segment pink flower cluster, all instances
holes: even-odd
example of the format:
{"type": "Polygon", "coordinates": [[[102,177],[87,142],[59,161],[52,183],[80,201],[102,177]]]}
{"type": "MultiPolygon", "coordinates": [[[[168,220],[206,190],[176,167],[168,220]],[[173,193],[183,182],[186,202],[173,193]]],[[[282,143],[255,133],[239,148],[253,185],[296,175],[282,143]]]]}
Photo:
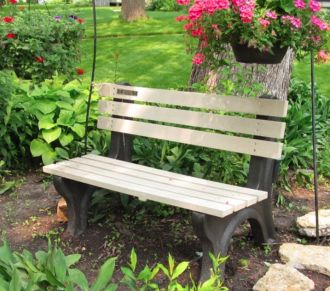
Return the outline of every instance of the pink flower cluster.
{"type": "Polygon", "coordinates": [[[313,25],[319,28],[321,31],[329,29],[328,28],[328,24],[321,20],[321,19],[314,15],[311,16],[311,21],[312,25],[313,25]]]}
{"type": "Polygon", "coordinates": [[[306,5],[307,4],[303,1],[305,0],[295,0],[294,2],[294,6],[299,9],[304,9],[306,5]]]}
{"type": "Polygon", "coordinates": [[[254,15],[255,3],[255,1],[253,0],[232,0],[232,5],[233,3],[234,10],[238,10],[239,13],[242,21],[244,23],[251,23],[254,15]]]}
{"type": "Polygon", "coordinates": [[[289,21],[293,27],[298,29],[302,27],[302,22],[300,18],[288,15],[285,15],[281,17],[281,18],[284,23],[288,23],[289,21]]]}
{"type": "MultiPolygon", "coordinates": [[[[190,7],[188,16],[190,20],[196,20],[202,17],[203,13],[206,13],[210,15],[214,14],[215,11],[229,9],[229,4],[230,6],[229,0],[196,0],[194,4],[190,7]]],[[[186,1],[184,0],[177,0],[177,3],[180,4],[179,1],[186,1]]]]}

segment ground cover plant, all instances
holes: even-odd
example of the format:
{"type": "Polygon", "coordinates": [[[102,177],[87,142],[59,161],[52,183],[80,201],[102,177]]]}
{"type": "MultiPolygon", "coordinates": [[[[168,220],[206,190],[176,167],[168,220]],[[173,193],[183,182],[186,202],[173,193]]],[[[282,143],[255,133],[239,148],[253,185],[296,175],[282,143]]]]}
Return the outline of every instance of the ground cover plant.
{"type": "Polygon", "coordinates": [[[160,263],[153,267],[145,266],[141,271],[137,270],[137,256],[134,249],[131,251],[128,266],[122,266],[121,269],[123,275],[120,282],[113,282],[112,278],[114,271],[116,262],[116,258],[109,258],[103,263],[93,285],[89,283],[84,273],[78,269],[73,267],[81,258],[80,254],[65,255],[60,247],[54,246],[48,240],[48,251],[37,251],[34,255],[26,249],[22,253],[16,252],[12,252],[7,242],[3,240],[3,244],[0,248],[0,291],[11,290],[15,291],[26,290],[62,290],[69,291],[77,289],[87,291],[87,290],[96,291],[106,290],[111,291],[120,290],[121,287],[126,286],[131,290],[161,290],[161,285],[169,291],[181,290],[192,291],[196,290],[203,291],[213,290],[222,291],[228,290],[223,284],[221,280],[221,265],[227,259],[219,257],[217,258],[210,254],[213,263],[213,267],[210,278],[202,284],[197,285],[192,281],[184,286],[179,283],[180,277],[188,268],[189,262],[176,263],[170,254],[168,258],[168,266],[160,263]],[[167,284],[158,284],[156,277],[161,271],[167,278],[167,284]]]}

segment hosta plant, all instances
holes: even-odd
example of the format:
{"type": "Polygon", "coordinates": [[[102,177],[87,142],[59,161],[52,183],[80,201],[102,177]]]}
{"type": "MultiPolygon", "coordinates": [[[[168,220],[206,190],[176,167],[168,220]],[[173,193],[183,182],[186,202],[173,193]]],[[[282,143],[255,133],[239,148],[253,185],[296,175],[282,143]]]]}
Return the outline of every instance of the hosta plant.
{"type": "Polygon", "coordinates": [[[212,65],[220,65],[218,58],[220,52],[228,49],[228,44],[245,44],[249,47],[255,48],[264,52],[272,52],[275,47],[289,47],[293,49],[299,59],[311,51],[317,51],[319,60],[324,61],[328,59],[325,46],[326,46],[329,28],[328,24],[322,16],[319,2],[315,0],[177,0],[178,4],[186,6],[188,11],[186,15],[180,16],[177,20],[186,22],[184,28],[188,35],[199,40],[199,46],[198,51],[192,60],[196,64],[201,64],[206,62],[212,65]]]}

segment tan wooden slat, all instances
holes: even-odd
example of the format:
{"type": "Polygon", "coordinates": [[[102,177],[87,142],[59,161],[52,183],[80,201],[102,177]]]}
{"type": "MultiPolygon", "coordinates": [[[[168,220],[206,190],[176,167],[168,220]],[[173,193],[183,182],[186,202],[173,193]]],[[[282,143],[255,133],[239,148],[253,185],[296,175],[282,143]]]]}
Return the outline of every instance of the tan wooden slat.
{"type": "Polygon", "coordinates": [[[127,100],[132,100],[174,105],[197,108],[220,110],[231,112],[239,112],[244,113],[257,114],[266,116],[283,117],[287,116],[288,102],[281,100],[260,99],[262,98],[255,99],[243,97],[231,96],[221,96],[213,94],[209,94],[159,89],[155,89],[129,86],[118,85],[109,83],[98,84],[100,95],[127,100]],[[136,92],[136,95],[130,95],[129,92],[136,92]]]}
{"type": "Polygon", "coordinates": [[[103,113],[110,113],[114,115],[124,116],[134,118],[138,118],[162,122],[212,129],[259,136],[274,138],[283,138],[285,130],[285,123],[258,119],[247,118],[236,116],[221,115],[210,112],[209,113],[162,107],[125,103],[121,102],[105,101],[103,100],[99,102],[99,110],[103,113]]]}
{"type": "Polygon", "coordinates": [[[148,185],[155,182],[159,184],[161,188],[159,189],[163,189],[164,185],[170,185],[170,187],[175,187],[175,192],[179,191],[194,197],[201,197],[207,200],[211,200],[228,203],[230,204],[231,198],[235,199],[232,206],[242,207],[244,204],[244,207],[252,205],[257,202],[257,198],[254,196],[248,195],[227,190],[227,191],[215,189],[211,187],[196,185],[176,179],[166,177],[141,171],[141,170],[132,169],[125,167],[125,162],[120,166],[107,163],[106,160],[100,161],[92,160],[85,158],[76,158],[69,161],[90,166],[107,171],[111,175],[117,174],[124,175],[124,178],[132,181],[135,179],[140,179],[139,184],[142,181],[148,185]],[[221,200],[217,200],[217,197],[221,197],[221,200]],[[237,202],[239,199],[240,203],[237,202]]]}
{"type": "Polygon", "coordinates": [[[247,138],[200,131],[196,130],[172,127],[163,125],[146,123],[142,122],[121,119],[111,118],[102,116],[98,118],[98,128],[130,134],[154,138],[177,142],[190,144],[198,146],[203,146],[211,148],[240,153],[263,157],[274,159],[281,159],[282,144],[280,143],[247,138]]]}
{"type": "Polygon", "coordinates": [[[167,191],[168,195],[177,194],[183,195],[189,197],[201,198],[201,199],[213,202],[229,205],[236,211],[247,207],[247,203],[243,200],[233,197],[224,197],[220,195],[215,195],[211,193],[203,193],[203,195],[198,191],[180,187],[175,186],[170,183],[162,183],[156,180],[149,180],[142,177],[135,177],[128,174],[122,173],[118,171],[111,171],[104,169],[100,163],[95,162],[92,164],[81,163],[81,160],[77,159],[73,159],[62,164],[67,167],[84,171],[87,173],[96,173],[105,177],[115,179],[124,182],[128,181],[133,184],[141,186],[147,186],[157,190],[167,191]]]}
{"type": "Polygon", "coordinates": [[[260,201],[266,199],[268,195],[266,191],[263,191],[249,188],[231,185],[199,178],[194,177],[171,172],[149,167],[124,161],[96,155],[92,154],[88,154],[82,157],[84,159],[89,159],[93,161],[99,161],[111,165],[115,165],[123,168],[132,169],[143,174],[147,173],[162,177],[169,179],[174,182],[179,181],[189,184],[194,190],[194,188],[203,190],[205,186],[206,187],[215,191],[221,193],[227,193],[225,192],[233,193],[233,195],[239,194],[248,195],[254,197],[260,201]]]}
{"type": "Polygon", "coordinates": [[[233,209],[230,205],[207,201],[199,198],[177,194],[169,194],[168,192],[152,188],[146,185],[142,186],[126,181],[119,180],[101,175],[96,173],[92,173],[77,169],[65,166],[62,162],[57,164],[49,165],[44,167],[43,170],[46,173],[52,174],[98,187],[118,192],[135,196],[143,200],[148,200],[148,197],[152,197],[152,200],[155,201],[171,205],[220,217],[224,217],[234,212],[233,209]]]}

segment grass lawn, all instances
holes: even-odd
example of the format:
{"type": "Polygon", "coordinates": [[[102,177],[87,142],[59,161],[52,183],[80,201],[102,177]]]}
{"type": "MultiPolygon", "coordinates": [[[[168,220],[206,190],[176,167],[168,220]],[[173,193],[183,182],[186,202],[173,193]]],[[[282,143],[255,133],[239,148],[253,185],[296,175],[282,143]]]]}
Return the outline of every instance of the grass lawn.
{"type": "MultiPolygon", "coordinates": [[[[119,7],[97,7],[97,27],[98,41],[97,50],[96,81],[127,81],[136,85],[163,88],[175,88],[187,85],[191,68],[191,57],[185,53],[184,37],[182,33],[181,23],[176,23],[175,18],[181,12],[148,12],[148,19],[131,23],[125,23],[121,21],[119,7]]],[[[92,7],[75,7],[68,5],[49,6],[50,13],[56,15],[70,10],[86,20],[86,37],[82,45],[82,61],[80,65],[86,72],[84,81],[88,82],[91,69],[93,28],[92,23],[92,7]]],[[[330,84],[327,72],[330,68],[330,64],[316,66],[316,78],[318,89],[330,96],[330,84]]],[[[293,75],[305,81],[310,83],[310,67],[308,57],[306,61],[296,62],[293,69],[293,75]]],[[[45,9],[45,6],[37,5],[38,9],[45,9]]],[[[0,14],[9,13],[4,8],[0,14]]]]}

